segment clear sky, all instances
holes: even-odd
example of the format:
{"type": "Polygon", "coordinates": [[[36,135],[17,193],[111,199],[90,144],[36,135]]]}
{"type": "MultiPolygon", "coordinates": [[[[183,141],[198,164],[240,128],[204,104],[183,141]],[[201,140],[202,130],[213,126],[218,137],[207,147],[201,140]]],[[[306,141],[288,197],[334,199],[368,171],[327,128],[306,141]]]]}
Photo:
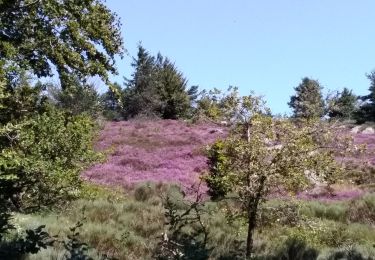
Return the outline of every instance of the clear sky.
{"type": "Polygon", "coordinates": [[[302,78],[306,76],[319,80],[326,91],[340,89],[347,86],[357,94],[366,94],[370,83],[364,75],[375,69],[375,0],[225,0],[107,0],[107,5],[121,17],[125,46],[130,54],[118,62],[119,76],[113,78],[121,84],[123,75],[129,77],[132,71],[130,58],[136,55],[138,42],[141,41],[143,46],[153,54],[160,52],[174,61],[189,81],[189,85],[199,85],[201,89],[210,89],[214,87],[225,89],[230,85],[238,86],[243,96],[253,90],[258,94],[264,95],[270,107],[274,113],[290,112],[287,102],[302,78]]]}

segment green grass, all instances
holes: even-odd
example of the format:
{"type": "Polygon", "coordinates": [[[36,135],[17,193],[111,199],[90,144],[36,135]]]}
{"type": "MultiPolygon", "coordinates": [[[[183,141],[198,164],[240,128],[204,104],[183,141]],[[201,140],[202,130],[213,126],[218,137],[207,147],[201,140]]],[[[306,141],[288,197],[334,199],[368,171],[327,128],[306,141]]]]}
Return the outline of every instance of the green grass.
{"type": "MultiPolygon", "coordinates": [[[[103,256],[114,257],[118,259],[151,259],[160,241],[165,228],[165,210],[161,201],[169,193],[174,199],[177,211],[182,212],[186,207],[182,196],[177,187],[153,184],[145,184],[139,186],[132,192],[125,194],[115,190],[109,190],[98,187],[86,187],[85,198],[74,202],[66,209],[27,215],[18,214],[13,218],[18,231],[44,224],[51,235],[57,235],[60,240],[66,239],[69,232],[69,227],[73,227],[78,221],[83,221],[83,226],[78,230],[80,240],[90,246],[89,255],[95,259],[99,259],[103,256]]],[[[375,256],[375,227],[371,224],[375,201],[375,194],[370,194],[351,202],[324,203],[315,201],[297,201],[271,200],[264,204],[261,212],[262,219],[255,235],[255,250],[260,259],[279,259],[286,254],[291,254],[298,259],[316,251],[320,259],[329,259],[329,256],[350,248],[354,248],[364,256],[375,256]],[[359,212],[357,217],[354,212],[359,212]],[[296,250],[302,251],[297,254],[296,250]]],[[[202,219],[208,229],[208,244],[210,259],[234,259],[233,254],[244,249],[243,241],[246,237],[246,228],[244,220],[228,221],[222,203],[207,202],[204,207],[204,213],[202,219]]],[[[61,244],[57,243],[54,248],[43,250],[36,255],[32,255],[27,259],[63,259],[65,251],[61,244]]],[[[192,228],[187,227],[186,231],[191,232],[192,228]]]]}

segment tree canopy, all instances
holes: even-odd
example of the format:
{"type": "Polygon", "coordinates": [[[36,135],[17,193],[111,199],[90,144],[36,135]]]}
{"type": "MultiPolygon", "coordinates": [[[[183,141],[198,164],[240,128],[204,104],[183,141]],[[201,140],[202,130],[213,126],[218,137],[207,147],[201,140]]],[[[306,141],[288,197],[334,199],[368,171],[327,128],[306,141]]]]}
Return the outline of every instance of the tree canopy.
{"type": "Polygon", "coordinates": [[[114,56],[118,54],[123,55],[123,42],[120,32],[120,22],[116,14],[109,10],[101,0],[87,0],[81,1],[67,0],[63,1],[55,0],[1,0],[0,5],[0,55],[2,67],[14,63],[21,68],[29,70],[39,77],[48,77],[53,75],[55,68],[63,87],[69,83],[72,74],[82,79],[88,76],[100,76],[104,81],[108,81],[108,72],[116,73],[114,56]]]}
{"type": "Polygon", "coordinates": [[[375,71],[373,71],[367,75],[367,77],[370,81],[370,85],[369,90],[371,92],[367,95],[360,97],[363,102],[358,113],[358,121],[362,122],[367,121],[375,121],[375,71]]]}
{"type": "Polygon", "coordinates": [[[270,112],[262,98],[252,95],[241,97],[234,91],[224,99],[223,112],[233,119],[234,127],[232,132],[225,140],[219,140],[208,149],[209,167],[209,173],[205,178],[209,189],[209,193],[214,199],[225,198],[229,193],[231,198],[239,202],[241,206],[238,210],[240,216],[245,216],[248,225],[246,257],[250,257],[253,249],[253,235],[257,222],[257,217],[259,206],[273,188],[281,188],[294,194],[303,189],[315,184],[314,180],[320,180],[329,184],[333,182],[341,169],[334,159],[337,151],[347,152],[349,144],[344,136],[338,136],[335,131],[316,120],[301,120],[297,123],[286,119],[275,119],[270,116],[270,112]]]}
{"type": "Polygon", "coordinates": [[[125,115],[127,118],[140,115],[155,116],[167,119],[176,119],[184,117],[190,112],[192,99],[196,98],[197,90],[196,85],[187,90],[187,81],[183,74],[177,69],[176,65],[167,58],[163,56],[159,53],[156,57],[149,54],[143,46],[139,45],[137,55],[132,64],[134,71],[131,79],[126,80],[126,87],[124,91],[124,101],[125,115]]]}
{"type": "Polygon", "coordinates": [[[322,87],[320,85],[318,81],[310,79],[305,77],[299,85],[295,88],[296,94],[292,96],[288,105],[293,109],[294,117],[301,118],[321,118],[324,114],[324,102],[321,91],[322,87]]]}
{"type": "Polygon", "coordinates": [[[328,100],[328,114],[330,118],[348,119],[352,119],[356,111],[357,107],[357,101],[358,97],[352,93],[352,90],[347,89],[349,88],[344,88],[343,91],[338,93],[334,96],[328,100]]]}

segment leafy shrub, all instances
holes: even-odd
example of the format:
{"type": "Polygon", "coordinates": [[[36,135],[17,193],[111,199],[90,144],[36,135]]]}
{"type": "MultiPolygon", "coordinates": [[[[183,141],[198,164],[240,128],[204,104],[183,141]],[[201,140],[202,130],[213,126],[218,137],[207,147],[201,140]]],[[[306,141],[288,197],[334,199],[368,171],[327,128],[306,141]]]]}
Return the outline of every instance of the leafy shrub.
{"type": "Polygon", "coordinates": [[[55,241],[44,229],[46,227],[43,225],[33,229],[27,229],[25,232],[25,236],[16,237],[8,239],[0,239],[0,259],[21,259],[25,255],[30,253],[35,254],[41,250],[42,248],[46,248],[53,245],[55,241]]]}
{"type": "Polygon", "coordinates": [[[344,177],[345,179],[351,181],[357,185],[366,185],[375,184],[375,167],[371,165],[364,165],[366,166],[355,164],[350,164],[349,166],[348,164],[344,177]]]}
{"type": "Polygon", "coordinates": [[[298,209],[299,209],[297,204],[288,202],[280,201],[271,201],[261,206],[260,213],[259,227],[271,226],[275,224],[291,226],[296,226],[299,221],[298,209]]]}
{"type": "Polygon", "coordinates": [[[53,109],[45,113],[23,121],[19,125],[7,124],[1,131],[1,135],[9,144],[0,152],[0,166],[2,170],[0,177],[1,182],[0,193],[7,195],[6,199],[11,201],[14,207],[27,211],[47,206],[79,196],[82,182],[79,176],[80,170],[99,157],[92,151],[92,142],[94,135],[95,126],[90,118],[82,115],[76,116],[68,116],[63,112],[53,109]]]}
{"type": "Polygon", "coordinates": [[[355,200],[351,202],[349,206],[348,219],[353,222],[358,222],[371,224],[375,224],[375,194],[368,194],[364,196],[359,200],[355,200]]]}
{"type": "Polygon", "coordinates": [[[224,173],[227,171],[229,158],[227,156],[225,152],[225,142],[221,140],[218,140],[209,148],[208,153],[208,163],[210,170],[210,175],[205,176],[205,180],[209,188],[208,192],[212,199],[218,199],[224,197],[230,190],[230,184],[227,177],[224,173]]]}
{"type": "Polygon", "coordinates": [[[74,115],[86,114],[92,117],[96,117],[101,114],[103,108],[100,102],[99,95],[95,88],[94,84],[86,84],[80,83],[78,79],[74,79],[73,84],[68,87],[69,88],[62,89],[49,83],[48,89],[50,97],[57,107],[65,110],[74,115]]]}
{"type": "Polygon", "coordinates": [[[142,185],[137,187],[134,192],[134,196],[135,200],[140,201],[146,201],[151,198],[151,197],[155,195],[154,192],[149,183],[149,185],[142,185]]]}

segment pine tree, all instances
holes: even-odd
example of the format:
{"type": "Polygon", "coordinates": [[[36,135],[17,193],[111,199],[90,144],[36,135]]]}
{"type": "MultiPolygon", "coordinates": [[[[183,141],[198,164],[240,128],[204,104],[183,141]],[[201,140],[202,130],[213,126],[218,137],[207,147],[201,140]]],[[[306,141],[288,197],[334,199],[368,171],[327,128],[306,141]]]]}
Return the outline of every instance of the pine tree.
{"type": "Polygon", "coordinates": [[[352,119],[354,114],[356,111],[357,107],[356,106],[358,97],[352,93],[352,91],[345,87],[341,93],[339,93],[328,101],[328,115],[332,118],[348,119],[352,119]]]}
{"type": "Polygon", "coordinates": [[[174,63],[167,58],[163,57],[160,53],[155,57],[151,55],[139,44],[137,57],[132,64],[134,71],[131,79],[126,81],[126,87],[123,93],[125,113],[126,118],[142,115],[149,116],[156,116],[165,119],[176,119],[186,117],[189,113],[191,109],[191,102],[196,98],[198,89],[195,86],[187,90],[187,80],[177,68],[174,63]]]}
{"type": "Polygon", "coordinates": [[[368,95],[360,97],[362,98],[360,99],[364,102],[360,108],[359,112],[357,114],[357,120],[361,122],[370,121],[375,121],[375,71],[372,71],[371,73],[367,75],[367,77],[370,81],[370,85],[369,89],[370,93],[368,95]]]}
{"type": "Polygon", "coordinates": [[[162,118],[167,119],[175,119],[183,117],[187,114],[190,108],[190,98],[188,92],[186,91],[187,81],[181,72],[179,72],[174,63],[171,62],[168,58],[164,58],[158,53],[157,61],[158,85],[158,93],[160,97],[161,103],[161,114],[162,118]]]}
{"type": "Polygon", "coordinates": [[[318,81],[310,79],[306,77],[302,79],[302,83],[295,88],[296,94],[292,96],[288,105],[293,109],[294,117],[299,118],[309,118],[307,119],[316,118],[321,118],[324,114],[324,102],[321,91],[322,89],[318,81]]]}
{"type": "Polygon", "coordinates": [[[148,53],[140,44],[138,48],[137,58],[133,59],[132,67],[135,69],[131,79],[127,79],[125,83],[126,87],[123,94],[124,98],[123,102],[125,111],[125,117],[130,118],[139,115],[153,116],[152,115],[160,116],[159,110],[160,104],[160,98],[158,94],[157,81],[157,76],[155,66],[155,58],[148,53]]]}

